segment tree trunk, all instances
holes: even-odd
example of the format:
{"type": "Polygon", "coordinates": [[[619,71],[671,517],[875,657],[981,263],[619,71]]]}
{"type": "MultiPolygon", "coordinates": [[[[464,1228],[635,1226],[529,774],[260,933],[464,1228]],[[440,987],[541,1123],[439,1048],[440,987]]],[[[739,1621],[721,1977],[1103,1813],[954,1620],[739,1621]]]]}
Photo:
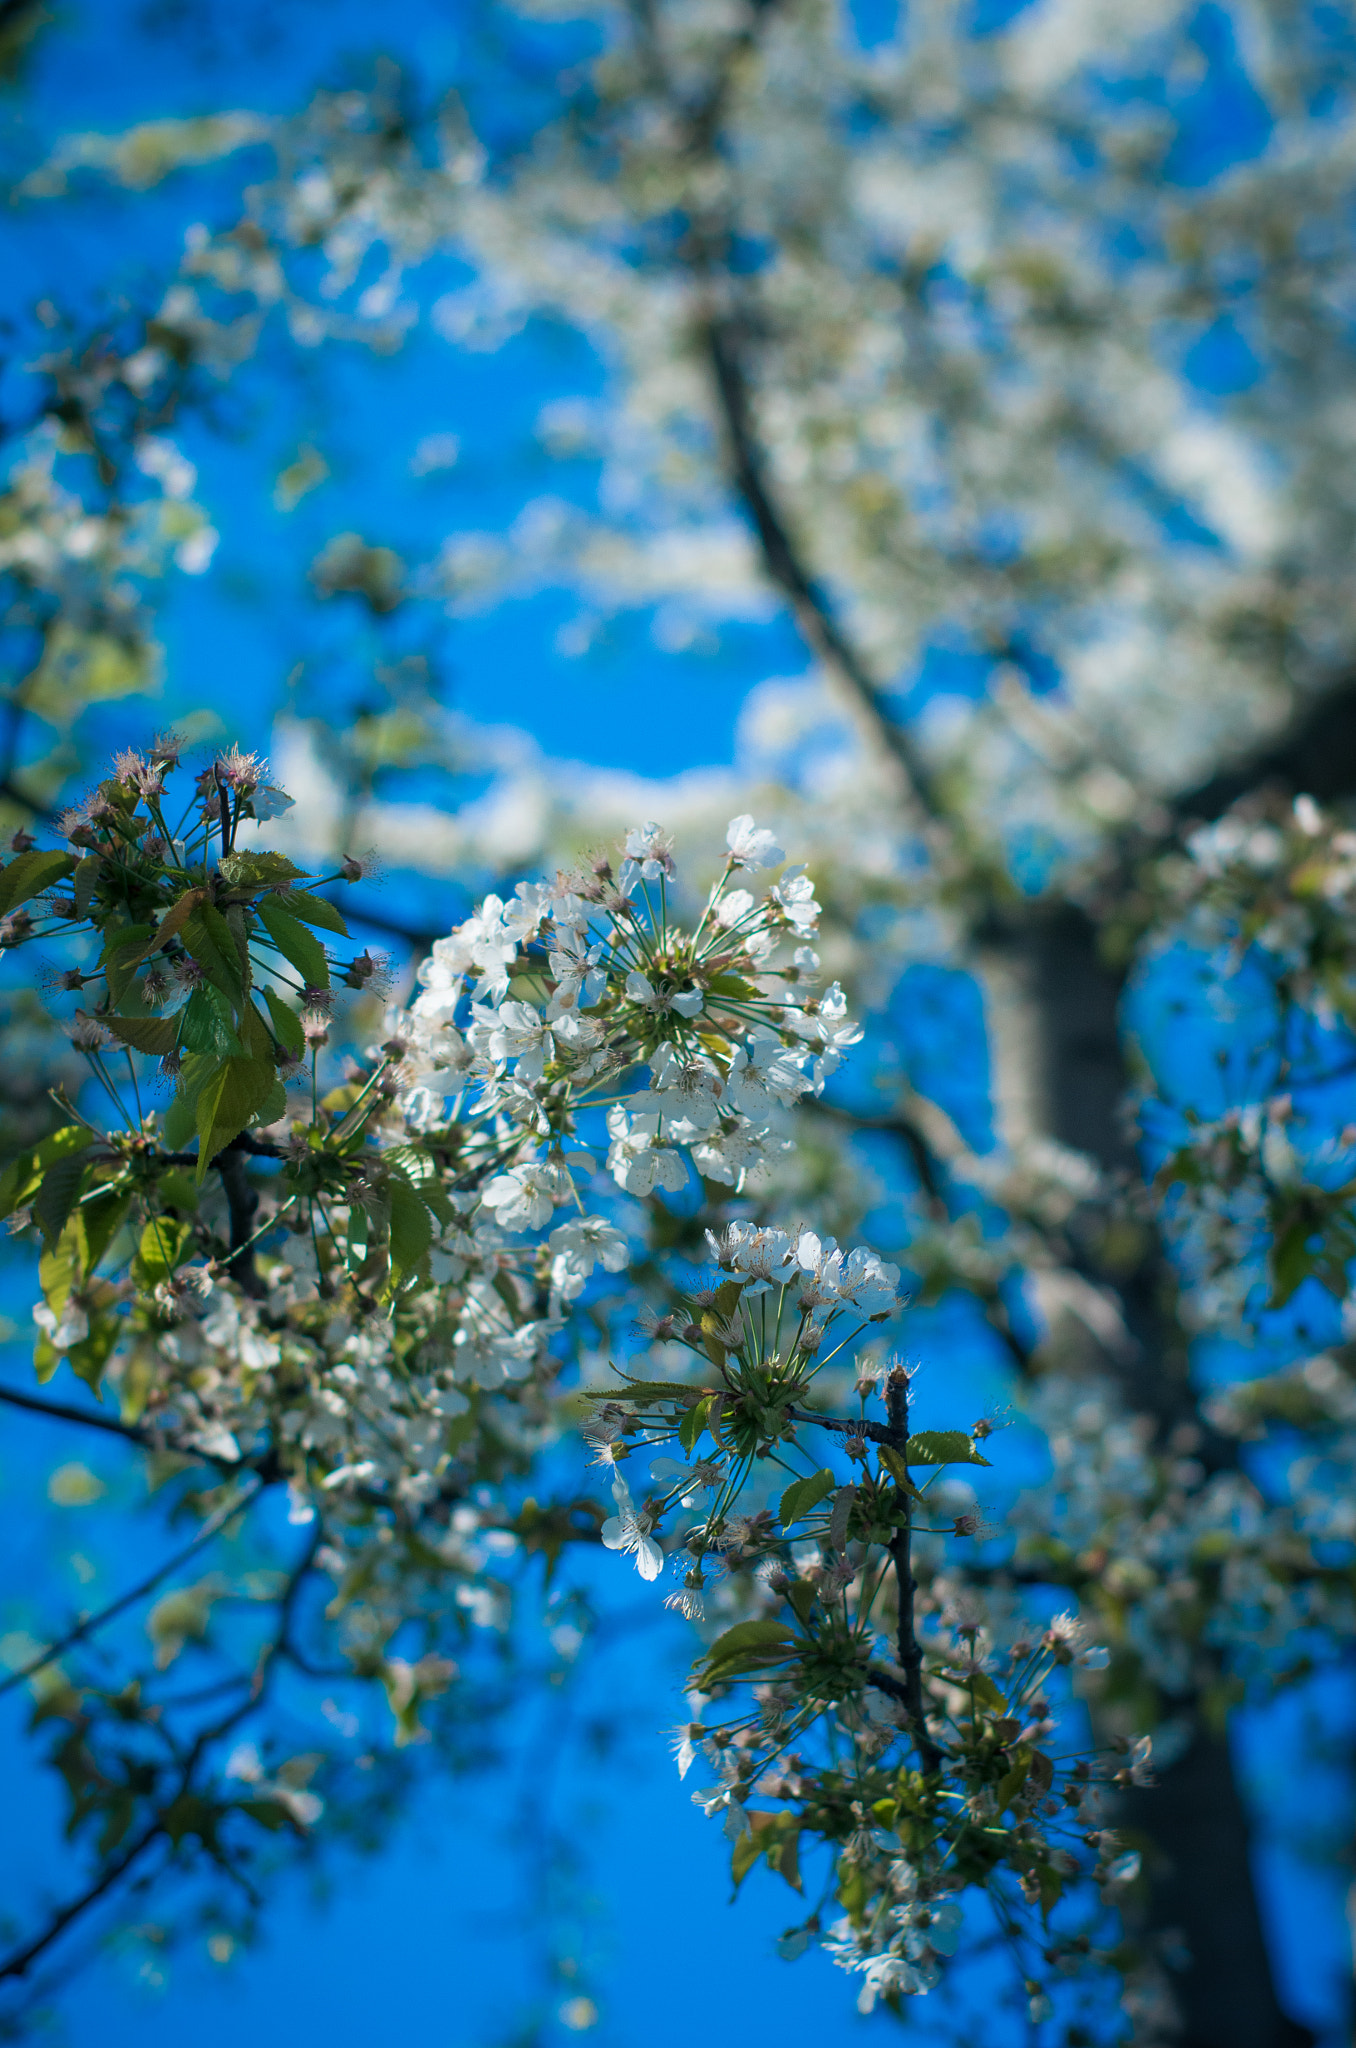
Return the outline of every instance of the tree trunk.
{"type": "MultiPolygon", "coordinates": [[[[1194,1741],[1151,1790],[1129,1795],[1123,1822],[1150,1837],[1148,1931],[1160,1935],[1180,1933],[1191,1960],[1172,1978],[1184,2048],[1300,2048],[1314,2037],[1283,2014],[1277,1999],[1249,1860],[1249,1827],[1227,1742],[1198,1725],[1194,1741]]],[[[1128,1083],[1117,1022],[1123,979],[1100,958],[1096,926],[1080,908],[1065,904],[1037,909],[1002,949],[1006,986],[995,992],[1008,1018],[993,1017],[1002,1092],[1050,1136],[1092,1157],[1111,1173],[1134,1168],[1134,1150],[1121,1116],[1128,1083]],[[1025,1075],[1010,1073],[1014,1058],[1028,1068],[1025,1075]]],[[[1134,1409],[1154,1416],[1162,1433],[1196,1415],[1186,1368],[1187,1336],[1172,1310],[1170,1276],[1160,1245],[1148,1239],[1134,1270],[1098,1271],[1096,1242],[1088,1244],[1088,1278],[1114,1286],[1135,1344],[1109,1363],[1134,1409]]]]}

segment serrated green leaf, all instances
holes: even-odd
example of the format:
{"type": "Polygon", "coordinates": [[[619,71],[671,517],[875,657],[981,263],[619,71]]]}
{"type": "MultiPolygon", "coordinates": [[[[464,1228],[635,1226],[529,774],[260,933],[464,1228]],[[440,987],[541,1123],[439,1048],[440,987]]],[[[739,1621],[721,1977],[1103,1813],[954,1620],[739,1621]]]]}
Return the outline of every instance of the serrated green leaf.
{"type": "Polygon", "coordinates": [[[269,850],[245,851],[229,852],[219,863],[220,873],[233,889],[276,888],[289,882],[305,878],[307,872],[299,868],[286,856],[269,850]]]}
{"type": "Polygon", "coordinates": [[[418,1267],[431,1245],[433,1237],[432,1220],[424,1203],[407,1182],[393,1176],[388,1187],[390,1200],[389,1249],[393,1292],[418,1267]]]}
{"type": "Polygon", "coordinates": [[[217,986],[206,982],[194,990],[178,1019],[179,1043],[186,1053],[215,1057],[244,1055],[245,1050],[235,1029],[234,1013],[227,999],[217,986]]]}
{"type": "Polygon", "coordinates": [[[71,854],[49,849],[32,848],[19,854],[0,870],[0,916],[6,915],[46,889],[64,879],[76,869],[77,861],[71,854]]]}
{"type": "Polygon", "coordinates": [[[73,879],[73,893],[78,917],[83,918],[88,916],[102,865],[98,855],[88,854],[78,862],[73,879]]]}
{"type": "Polygon", "coordinates": [[[83,1272],[86,1278],[93,1273],[126,1218],[132,1203],[132,1191],[129,1186],[107,1188],[92,1199],[87,1200],[75,1211],[72,1221],[79,1234],[83,1272]]]}
{"type": "Polygon", "coordinates": [[[145,957],[149,957],[161,949],[171,939],[178,935],[187,918],[202,905],[210,900],[209,893],[204,887],[185,891],[167,910],[145,946],[145,957]]]}
{"type": "Polygon", "coordinates": [[[116,927],[109,933],[102,962],[110,997],[114,1006],[121,1004],[145,954],[147,942],[153,929],[149,924],[141,923],[125,927],[116,927]]]}
{"type": "Polygon", "coordinates": [[[247,1057],[229,1057],[217,1062],[216,1069],[202,1085],[197,1096],[195,1120],[200,1142],[197,1178],[200,1185],[213,1158],[252,1121],[273,1090],[276,1077],[271,1062],[247,1057]]]}
{"type": "Polygon", "coordinates": [[[645,1402],[676,1399],[686,1402],[694,1392],[706,1392],[701,1389],[695,1389],[687,1383],[626,1380],[623,1385],[606,1388],[581,1389],[584,1398],[591,1400],[613,1400],[645,1402]]]}
{"type": "Polygon", "coordinates": [[[72,1124],[63,1126],[17,1157],[0,1177],[0,1220],[31,1199],[37,1190],[47,1170],[60,1159],[85,1150],[93,1141],[94,1134],[83,1126],[72,1124]]]}
{"type": "Polygon", "coordinates": [[[179,1017],[125,1017],[113,1012],[104,1012],[99,1019],[121,1042],[143,1053],[162,1057],[175,1049],[178,1042],[179,1017]]]}
{"type": "Polygon", "coordinates": [[[79,1196],[87,1163],[78,1149],[58,1159],[47,1169],[33,1202],[33,1212],[49,1248],[53,1247],[63,1231],[79,1196]]]}
{"type": "Polygon", "coordinates": [[[780,1519],[784,1527],[789,1527],[808,1513],[833,1491],[837,1482],[834,1473],[827,1467],[794,1482],[782,1493],[779,1511],[780,1519]]]}
{"type": "Polygon", "coordinates": [[[201,902],[184,918],[179,934],[180,940],[211,983],[223,993],[234,1006],[238,1007],[243,997],[243,979],[239,954],[234,936],[224,918],[210,903],[201,902]]]}
{"type": "Polygon", "coordinates": [[[941,1465],[957,1462],[988,1466],[991,1462],[978,1452],[971,1437],[964,1431],[924,1431],[907,1438],[904,1455],[909,1464],[941,1465]]]}
{"type": "Polygon", "coordinates": [[[785,1596],[803,1625],[808,1625],[809,1617],[814,1605],[816,1597],[815,1587],[811,1581],[797,1578],[790,1586],[785,1596]]]}
{"type": "Polygon", "coordinates": [[[305,924],[316,925],[345,938],[349,937],[348,927],[340,911],[327,900],[312,893],[286,889],[278,892],[277,902],[284,911],[305,924]]]}
{"type": "Polygon", "coordinates": [[[748,1672],[765,1669],[788,1660],[796,1651],[798,1638],[787,1624],[771,1620],[741,1622],[728,1629],[713,1643],[700,1663],[705,1682],[717,1682],[748,1672]]]}
{"type": "Polygon", "coordinates": [[[184,1060],[177,1091],[165,1115],[163,1133],[165,1145],[171,1151],[181,1151],[188,1145],[196,1130],[196,1103],[201,1088],[217,1064],[217,1055],[209,1053],[190,1053],[184,1060]]]}
{"type": "Polygon", "coordinates": [[[283,907],[279,897],[265,895],[258,903],[257,912],[261,922],[283,955],[301,976],[305,985],[320,988],[329,987],[329,970],[324,948],[307,927],[283,907]]]}
{"type": "Polygon", "coordinates": [[[299,1058],[305,1054],[305,1039],[299,1016],[275,990],[266,987],[263,991],[271,1019],[274,1034],[279,1044],[299,1058]]]}
{"type": "Polygon", "coordinates": [[[878,1446],[878,1458],[902,1491],[915,1502],[922,1502],[924,1497],[909,1475],[905,1459],[890,1446],[878,1446]]]}
{"type": "Polygon", "coordinates": [[[711,1396],[697,1402],[687,1410],[679,1426],[678,1436],[681,1447],[688,1452],[694,1448],[708,1422],[711,1396]]]}
{"type": "Polygon", "coordinates": [[[184,1220],[161,1215],[150,1219],[143,1229],[137,1254],[132,1263],[132,1277],[142,1292],[150,1292],[190,1255],[194,1242],[192,1226],[184,1220]]]}

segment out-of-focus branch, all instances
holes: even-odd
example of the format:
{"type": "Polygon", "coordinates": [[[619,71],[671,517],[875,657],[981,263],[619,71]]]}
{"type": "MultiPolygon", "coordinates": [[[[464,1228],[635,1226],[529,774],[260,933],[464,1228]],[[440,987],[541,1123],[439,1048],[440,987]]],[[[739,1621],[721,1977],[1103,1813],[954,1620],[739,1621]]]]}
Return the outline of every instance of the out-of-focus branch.
{"type": "Polygon", "coordinates": [[[87,1617],[56,1642],[0,1680],[0,1696],[20,1685],[148,1595],[159,1584],[217,1534],[224,1525],[249,1506],[266,1484],[257,1477],[254,1483],[224,1503],[210,1515],[188,1544],[168,1558],[153,1572],[95,1614],[87,1617]]]}
{"type": "Polygon", "coordinates": [[[767,575],[786,597],[802,635],[824,666],[843,686],[901,772],[914,801],[933,825],[948,823],[930,768],[910,737],[887,710],[882,689],[841,626],[829,596],[811,574],[791,534],[791,527],[776,500],[753,421],[750,394],[739,337],[732,320],[716,318],[706,324],[705,347],[737,492],[756,533],[767,575]]]}
{"type": "Polygon", "coordinates": [[[85,1890],[54,1912],[42,1931],[0,1963],[0,1981],[23,1977],[37,1960],[52,1946],[71,1924],[80,1918],[115,1886],[164,1834],[164,1820],[158,1816],[117,1856],[85,1890]]]}
{"type": "Polygon", "coordinates": [[[244,1293],[256,1299],[261,1298],[268,1292],[255,1262],[252,1250],[253,1222],[259,1203],[258,1192],[249,1184],[244,1147],[237,1138],[219,1154],[216,1161],[228,1207],[230,1226],[230,1254],[226,1269],[244,1293]]]}

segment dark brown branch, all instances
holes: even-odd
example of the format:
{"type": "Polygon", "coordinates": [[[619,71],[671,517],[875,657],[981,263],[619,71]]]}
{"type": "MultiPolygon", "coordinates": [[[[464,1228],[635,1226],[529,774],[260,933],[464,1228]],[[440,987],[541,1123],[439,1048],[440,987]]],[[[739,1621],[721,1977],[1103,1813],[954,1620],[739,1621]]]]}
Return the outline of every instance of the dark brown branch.
{"type": "Polygon", "coordinates": [[[801,633],[820,661],[845,687],[901,771],[922,811],[936,824],[947,818],[929,767],[912,740],[888,712],[881,687],[841,627],[831,601],[807,568],[792,538],[789,525],[776,501],[753,421],[750,395],[739,336],[730,318],[709,320],[704,339],[737,492],[755,529],[767,574],[787,599],[801,633]]]}
{"type": "Polygon", "coordinates": [[[152,1436],[139,1428],[95,1411],[37,1397],[8,1386],[0,1385],[0,1402],[46,1417],[84,1425],[101,1430],[142,1446],[156,1447],[152,1436]]]}
{"type": "MultiPolygon", "coordinates": [[[[942,1767],[942,1753],[928,1731],[922,1682],[923,1654],[915,1629],[915,1599],[918,1588],[911,1567],[912,1506],[907,1494],[902,1496],[906,1518],[889,1546],[896,1581],[898,1613],[897,1626],[897,1659],[904,1676],[904,1701],[922,1766],[928,1776],[937,1773],[942,1767]]],[[[905,1455],[908,1437],[908,1378],[902,1369],[896,1367],[886,1382],[890,1440],[900,1455],[905,1455]]]]}
{"type": "Polygon", "coordinates": [[[171,1573],[184,1563],[228,1522],[249,1506],[263,1488],[264,1481],[256,1479],[254,1485],[220,1507],[207,1519],[189,1542],[146,1577],[99,1611],[80,1622],[63,1637],[0,1681],[0,1696],[21,1684],[144,1598],[171,1573]]]}
{"type": "Polygon", "coordinates": [[[894,1432],[885,1426],[865,1419],[859,1422],[821,1415],[792,1407],[787,1412],[792,1420],[843,1434],[859,1436],[875,1442],[891,1445],[895,1444],[894,1432]]]}
{"type": "Polygon", "coordinates": [[[22,1977],[68,1927],[107,1894],[164,1832],[162,1819],[158,1816],[118,1857],[111,1862],[91,1885],[54,1914],[43,1931],[24,1946],[0,1963],[0,1980],[22,1977]]]}
{"type": "Polygon", "coordinates": [[[245,1158],[246,1147],[237,1138],[220,1153],[215,1161],[226,1197],[230,1223],[230,1256],[227,1263],[227,1271],[244,1293],[256,1299],[263,1297],[268,1291],[255,1263],[251,1244],[254,1220],[260,1198],[248,1179],[245,1158]]]}

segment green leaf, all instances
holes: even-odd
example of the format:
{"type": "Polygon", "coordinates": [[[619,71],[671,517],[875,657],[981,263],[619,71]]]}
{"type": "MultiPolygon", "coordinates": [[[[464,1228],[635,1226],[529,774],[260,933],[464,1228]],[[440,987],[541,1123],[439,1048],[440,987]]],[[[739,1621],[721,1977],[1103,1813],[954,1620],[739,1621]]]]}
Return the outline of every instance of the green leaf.
{"type": "Polygon", "coordinates": [[[732,1855],[732,1877],[736,1890],[759,1855],[764,1857],[769,1868],[777,1872],[797,1891],[803,1890],[798,1868],[798,1846],[800,1829],[798,1817],[790,1813],[753,1812],[747,1815],[748,1827],[736,1840],[732,1855]]]}
{"type": "Polygon", "coordinates": [[[808,1626],[809,1617],[817,1597],[814,1585],[810,1580],[797,1579],[790,1586],[785,1596],[802,1624],[808,1626]]]}
{"type": "Polygon", "coordinates": [[[200,1185],[213,1158],[252,1121],[269,1097],[276,1078],[271,1062],[252,1058],[228,1057],[217,1064],[216,1071],[203,1083],[197,1097],[195,1118],[200,1144],[197,1179],[200,1185]]]}
{"type": "Polygon", "coordinates": [[[80,1125],[71,1124],[63,1126],[17,1157],[0,1177],[0,1220],[31,1199],[36,1192],[47,1170],[59,1160],[82,1151],[93,1142],[94,1133],[80,1125]]]}
{"type": "Polygon", "coordinates": [[[691,1453],[707,1424],[712,1396],[692,1404],[684,1416],[678,1430],[679,1442],[684,1451],[691,1453]]]}
{"type": "Polygon", "coordinates": [[[1311,1219],[1303,1218],[1289,1224],[1276,1239],[1271,1256],[1272,1294],[1269,1306],[1276,1308],[1284,1307],[1291,1299],[1304,1279],[1314,1270],[1316,1259],[1309,1249],[1313,1228],[1311,1219]]]}
{"type": "Polygon", "coordinates": [[[89,853],[79,861],[74,874],[73,891],[78,916],[83,919],[88,916],[93,898],[93,893],[101,872],[101,862],[98,856],[89,853]]]}
{"type": "Polygon", "coordinates": [[[129,1018],[107,1011],[99,1019],[120,1041],[145,1054],[163,1056],[174,1050],[178,1040],[179,1019],[175,1017],[129,1018]]]}
{"type": "Polygon", "coordinates": [[[837,1482],[834,1473],[827,1467],[794,1482],[782,1493],[779,1512],[782,1525],[788,1528],[806,1515],[833,1490],[837,1482]]]}
{"type": "Polygon", "coordinates": [[[881,1462],[900,1488],[915,1502],[923,1502],[924,1497],[909,1475],[907,1464],[903,1456],[888,1446],[878,1446],[878,1456],[881,1462]]]}
{"type": "Polygon", "coordinates": [[[301,976],[305,985],[321,988],[329,987],[329,970],[324,948],[304,924],[282,907],[280,897],[263,896],[257,906],[258,916],[280,951],[301,976]]]}
{"type": "Polygon", "coordinates": [[[272,1085],[267,1096],[258,1111],[255,1120],[258,1126],[264,1127],[276,1122],[285,1115],[287,1108],[286,1088],[281,1078],[275,1074],[272,1085]]]}
{"type": "Polygon", "coordinates": [[[277,902],[285,912],[304,923],[318,926],[345,938],[349,937],[348,927],[340,911],[325,899],[314,894],[290,889],[278,892],[277,902]]]}
{"type": "Polygon", "coordinates": [[[145,956],[150,957],[180,932],[187,918],[201,905],[209,901],[209,892],[202,887],[185,891],[168,909],[145,948],[145,956]]]}
{"type": "Polygon", "coordinates": [[[389,1183],[390,1208],[389,1247],[391,1270],[391,1291],[395,1291],[408,1275],[416,1270],[432,1243],[433,1229],[429,1212],[417,1193],[403,1179],[393,1176],[389,1183]]]}
{"type": "Polygon", "coordinates": [[[713,1643],[700,1663],[704,1674],[703,1684],[725,1680],[742,1673],[762,1670],[787,1661],[795,1654],[798,1640],[793,1630],[785,1624],[770,1619],[738,1623],[726,1631],[713,1643]]]}
{"type": "Polygon", "coordinates": [[[290,1810],[281,1801],[266,1799],[251,1799],[239,1802],[238,1810],[246,1814],[256,1822],[271,1832],[276,1832],[288,1826],[295,1827],[297,1832],[301,1832],[290,1810]]]}
{"type": "Polygon", "coordinates": [[[1008,1702],[1005,1696],[990,1677],[984,1673],[949,1671],[946,1675],[954,1683],[967,1689],[971,1694],[977,1706],[983,1706],[1000,1715],[1007,1714],[1008,1702]]]}
{"type": "Polygon", "coordinates": [[[241,1056],[245,1051],[235,1030],[233,1012],[220,990],[211,984],[204,984],[194,990],[179,1019],[179,1041],[185,1052],[218,1056],[241,1056]]]}
{"type": "Polygon", "coordinates": [[[180,1151],[186,1147],[196,1131],[196,1104],[201,1088],[216,1068],[218,1058],[213,1053],[190,1053],[184,1060],[178,1089],[165,1115],[163,1131],[165,1146],[172,1151],[180,1151]]]}
{"type": "Polygon", "coordinates": [[[70,875],[77,866],[76,858],[70,854],[50,849],[33,848],[19,854],[0,870],[0,916],[6,915],[38,894],[70,875]]]}
{"type": "Polygon", "coordinates": [[[229,852],[219,863],[220,873],[233,889],[249,889],[274,888],[294,880],[305,878],[307,873],[285,856],[268,850],[229,852]]]}
{"type": "Polygon", "coordinates": [[[102,1316],[93,1324],[89,1336],[68,1348],[67,1360],[73,1372],[98,1396],[104,1370],[120,1334],[121,1324],[118,1316],[102,1316]]]}
{"type": "Polygon", "coordinates": [[[158,1175],[157,1186],[161,1201],[170,1207],[191,1213],[197,1210],[199,1203],[197,1189],[186,1172],[178,1168],[172,1168],[158,1175]]]}
{"type": "Polygon", "coordinates": [[[59,1319],[81,1275],[82,1247],[77,1218],[72,1218],[63,1229],[55,1245],[41,1255],[39,1263],[39,1282],[44,1299],[59,1319]]]}
{"type": "Polygon", "coordinates": [[[1006,1811],[1025,1785],[1030,1768],[1031,1752],[1027,1747],[1013,1748],[1009,1753],[1012,1758],[1012,1766],[998,1784],[995,1794],[998,1815],[1006,1811]]]}
{"type": "Polygon", "coordinates": [[[159,1216],[148,1221],[142,1232],[138,1251],[131,1267],[133,1280],[141,1291],[150,1292],[189,1256],[193,1248],[194,1238],[191,1224],[181,1219],[159,1216]]]}
{"type": "Polygon", "coordinates": [[[109,1187],[93,1198],[84,1202],[74,1215],[72,1221],[79,1234],[83,1272],[87,1277],[93,1273],[125,1219],[132,1203],[132,1190],[128,1187],[109,1187]]]}
{"type": "Polygon", "coordinates": [[[299,1016],[275,990],[266,987],[263,991],[272,1023],[274,1034],[279,1044],[301,1058],[305,1051],[305,1039],[299,1016]]]}
{"type": "Polygon", "coordinates": [[[110,932],[106,943],[102,962],[111,1000],[115,1006],[121,1003],[146,952],[146,944],[152,933],[150,924],[141,923],[123,927],[116,927],[110,932]]]}
{"type": "Polygon", "coordinates": [[[687,1403],[694,1392],[705,1393],[706,1389],[694,1389],[690,1383],[625,1380],[623,1385],[606,1388],[581,1389],[585,1399],[608,1401],[616,1400],[646,1403],[654,1401],[677,1400],[687,1403]]]}
{"type": "Polygon", "coordinates": [[[991,1462],[978,1452],[971,1437],[963,1431],[929,1431],[911,1435],[907,1440],[904,1453],[907,1464],[942,1465],[955,1462],[976,1464],[986,1466],[991,1462]]]}
{"type": "Polygon", "coordinates": [[[184,919],[180,932],[181,940],[209,981],[237,1007],[243,998],[243,978],[240,959],[235,939],[224,918],[209,903],[201,903],[184,919]]]}
{"type": "Polygon", "coordinates": [[[33,1212],[49,1248],[53,1247],[65,1227],[80,1193],[86,1162],[79,1150],[59,1158],[49,1167],[33,1202],[33,1212]]]}

